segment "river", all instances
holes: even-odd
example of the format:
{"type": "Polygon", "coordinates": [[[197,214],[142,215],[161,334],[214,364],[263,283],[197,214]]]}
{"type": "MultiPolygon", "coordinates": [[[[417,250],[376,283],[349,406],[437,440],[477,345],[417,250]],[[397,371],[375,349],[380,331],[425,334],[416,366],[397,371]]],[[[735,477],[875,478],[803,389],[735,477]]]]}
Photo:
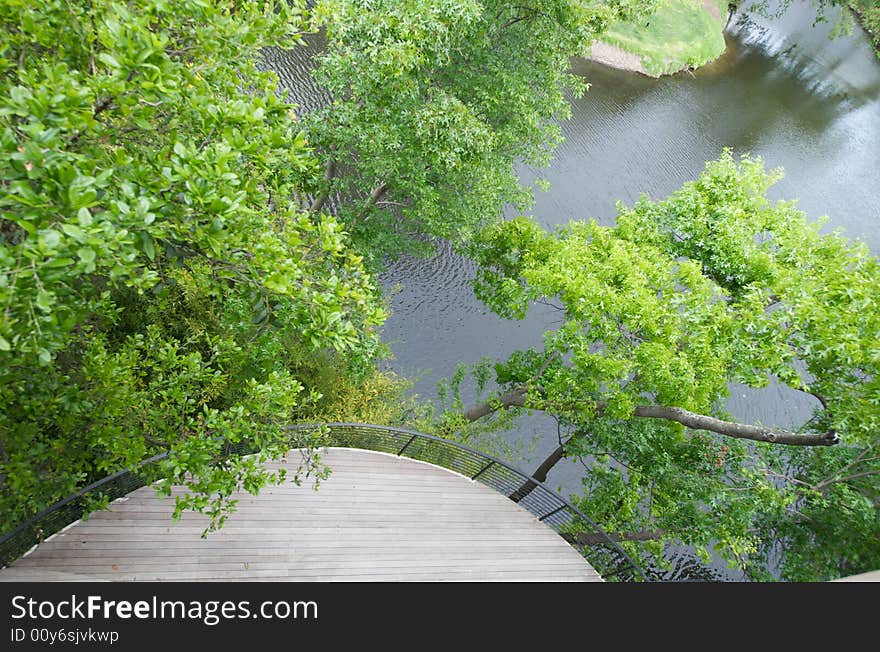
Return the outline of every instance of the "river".
{"type": "MultiPolygon", "coordinates": [[[[847,236],[863,239],[874,252],[880,252],[880,198],[876,189],[880,179],[880,66],[865,35],[857,28],[851,36],[829,40],[830,23],[814,26],[810,6],[795,4],[780,19],[738,14],[727,29],[727,51],[718,61],[699,70],[657,80],[606,68],[583,60],[573,62],[573,69],[592,84],[583,98],[572,100],[572,118],[561,126],[565,137],[548,169],[537,171],[524,167],[519,171],[525,183],[540,175],[550,181],[550,191],[537,193],[532,215],[547,227],[578,219],[595,218],[606,224],[614,220],[616,200],[630,204],[644,192],[658,200],[700,174],[706,161],[718,158],[725,147],[763,157],[769,167],[783,166],[787,176],[770,191],[773,199],[797,199],[810,220],[829,215],[827,229],[842,228],[847,236]]],[[[436,381],[451,374],[459,362],[472,363],[484,356],[503,359],[516,349],[540,345],[541,334],[560,319],[554,310],[537,304],[524,322],[499,320],[477,301],[470,290],[473,265],[441,246],[437,255],[427,260],[403,258],[381,277],[393,311],[383,331],[395,357],[387,366],[403,376],[417,379],[413,391],[426,400],[436,400],[436,381]]],[[[791,425],[802,422],[812,409],[809,400],[777,386],[758,392],[734,386],[728,408],[740,420],[791,425]]],[[[529,416],[517,430],[504,434],[511,444],[521,448],[516,464],[529,470],[556,446],[556,426],[550,419],[529,416]]],[[[582,467],[566,461],[553,470],[547,482],[567,493],[578,490],[582,467]]],[[[277,56],[269,61],[290,88],[302,77],[288,66],[302,64],[277,56]]],[[[725,579],[742,579],[718,568],[713,571],[725,579]]],[[[680,567],[693,564],[687,553],[679,555],[680,567]]]]}

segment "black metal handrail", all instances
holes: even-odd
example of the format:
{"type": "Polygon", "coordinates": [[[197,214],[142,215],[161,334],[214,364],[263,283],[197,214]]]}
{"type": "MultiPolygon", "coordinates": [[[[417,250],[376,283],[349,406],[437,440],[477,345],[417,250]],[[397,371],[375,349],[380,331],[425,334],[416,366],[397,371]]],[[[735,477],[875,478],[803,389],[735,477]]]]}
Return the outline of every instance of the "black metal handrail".
{"type": "MultiPolygon", "coordinates": [[[[454,441],[402,428],[353,423],[329,423],[325,424],[298,424],[285,427],[289,431],[327,430],[329,434],[324,445],[379,451],[434,464],[492,488],[516,502],[556,531],[570,543],[576,543],[568,532],[580,521],[599,534],[608,548],[604,553],[593,547],[587,558],[605,579],[618,576],[628,579],[647,579],[644,573],[620,545],[595,522],[552,489],[506,462],[454,441]]],[[[0,565],[7,565],[33,547],[77,520],[94,508],[98,496],[108,501],[120,497],[157,479],[155,464],[169,457],[167,452],[143,461],[135,467],[118,472],[91,484],[39,513],[0,538],[0,565]]]]}
{"type": "Polygon", "coordinates": [[[153,479],[151,474],[143,472],[156,463],[167,458],[170,455],[166,452],[145,459],[130,469],[124,469],[103,478],[58,501],[0,537],[0,569],[21,556],[31,548],[39,544],[96,509],[103,500],[112,500],[123,496],[150,483],[153,479]]]}

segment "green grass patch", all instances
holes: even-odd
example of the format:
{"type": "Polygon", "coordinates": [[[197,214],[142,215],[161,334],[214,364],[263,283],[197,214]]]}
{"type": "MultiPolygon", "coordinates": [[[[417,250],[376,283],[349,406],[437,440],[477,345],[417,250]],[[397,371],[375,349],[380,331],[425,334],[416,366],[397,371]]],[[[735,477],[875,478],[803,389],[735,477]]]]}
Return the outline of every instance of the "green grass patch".
{"type": "Polygon", "coordinates": [[[617,23],[602,37],[603,41],[621,48],[640,57],[643,66],[648,74],[655,76],[674,73],[689,66],[696,67],[712,61],[723,53],[725,46],[722,29],[727,17],[727,0],[707,0],[719,9],[716,16],[711,15],[702,0],[665,0],[653,16],[626,23],[617,23]]]}
{"type": "Polygon", "coordinates": [[[876,54],[880,57],[880,2],[877,0],[850,0],[849,5],[858,17],[859,21],[871,39],[876,54]]]}

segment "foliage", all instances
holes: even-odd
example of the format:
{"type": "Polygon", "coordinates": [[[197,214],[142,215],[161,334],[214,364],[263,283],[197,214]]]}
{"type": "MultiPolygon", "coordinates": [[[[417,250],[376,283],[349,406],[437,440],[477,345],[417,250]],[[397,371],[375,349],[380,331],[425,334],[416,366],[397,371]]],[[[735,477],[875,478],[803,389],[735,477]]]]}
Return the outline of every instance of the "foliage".
{"type": "Polygon", "coordinates": [[[296,46],[301,13],[295,4],[271,1],[240,3],[152,0],[69,2],[12,0],[0,6],[0,85],[0,170],[0,443],[0,531],[91,480],[162,450],[171,450],[167,471],[192,490],[177,506],[203,510],[219,525],[235,487],[254,492],[273,478],[260,471],[258,461],[290,445],[277,424],[310,417],[322,398],[301,360],[317,352],[347,369],[354,384],[373,375],[372,360],[381,351],[375,330],[385,316],[372,281],[335,218],[298,212],[290,199],[320,171],[288,106],[277,98],[273,77],[254,68],[259,49],[267,45],[296,46]],[[261,450],[255,458],[228,457],[231,450],[261,450]]]}
{"type": "MultiPolygon", "coordinates": [[[[785,553],[780,561],[780,575],[790,581],[813,581],[851,575],[874,570],[880,566],[876,544],[880,535],[879,491],[876,479],[880,472],[876,441],[866,446],[837,446],[829,449],[788,451],[788,456],[779,456],[771,468],[784,477],[776,481],[788,483],[794,494],[794,501],[788,512],[767,514],[760,525],[768,540],[785,542],[785,553]]],[[[751,562],[749,569],[757,579],[769,578],[767,569],[773,557],[768,545],[764,546],[751,562]]]]}
{"type": "Polygon", "coordinates": [[[334,101],[304,118],[308,133],[325,165],[329,182],[312,190],[317,197],[339,193],[345,198],[337,212],[362,248],[376,260],[404,249],[424,249],[426,236],[466,238],[475,227],[498,216],[507,202],[523,208],[530,202],[531,192],[520,185],[513,165],[517,162],[544,165],[561,135],[557,121],[569,115],[564,90],[583,91],[583,81],[566,72],[570,57],[583,54],[589,43],[615,19],[650,8],[652,2],[624,0],[602,3],[567,0],[510,3],[497,0],[416,0],[404,3],[391,0],[324,0],[317,3],[312,16],[313,29],[325,30],[327,46],[315,75],[330,92],[334,101]]]}
{"type": "MultiPolygon", "coordinates": [[[[218,527],[235,506],[231,494],[286,479],[259,464],[301,445],[307,452],[293,479],[326,474],[314,452],[321,439],[292,440],[279,425],[302,420],[425,421],[426,410],[400,400],[402,382],[375,369],[383,310],[369,270],[387,256],[445,236],[461,244],[480,264],[476,292],[499,315],[521,318],[536,298],[560,302],[566,320],[537,347],[477,368],[479,385],[490,368],[501,390],[522,390],[524,407],[551,412],[569,437],[565,451],[590,467],[579,503],[608,530],[657,533],[658,540],[632,551],[659,555],[665,542],[717,550],[758,577],[767,572],[775,545],[782,544],[781,572],[789,578],[814,578],[878,567],[876,431],[878,424],[878,264],[861,245],[821,232],[789,203],[771,205],[765,194],[777,174],[766,174],[759,160],[724,157],[666,201],[622,207],[615,228],[581,221],[549,235],[525,218],[492,224],[506,203],[525,208],[532,195],[517,180],[516,163],[545,164],[560,136],[558,122],[569,114],[565,94],[585,89],[566,67],[615,21],[645,15],[655,4],[636,0],[520,2],[461,0],[320,0],[309,14],[309,29],[323,31],[327,43],[316,74],[334,100],[300,119],[275,93],[274,78],[254,65],[263,46],[297,47],[304,19],[299,5],[285,0],[230,4],[204,0],[94,0],[89,3],[9,0],[1,6],[0,75],[0,307],[0,531],[8,528],[90,480],[167,449],[167,478],[190,486],[176,508],[200,510],[218,527]],[[646,404],[722,418],[731,381],[762,388],[773,381],[816,397],[817,412],[801,431],[835,434],[842,442],[831,448],[786,450],[699,431],[638,412],[646,404]]],[[[449,387],[452,406],[459,407],[460,374],[449,387]]],[[[438,433],[468,421],[460,411],[438,433]]]]}
{"type": "Polygon", "coordinates": [[[765,173],[761,160],[746,157],[737,163],[729,152],[708,165],[704,173],[662,202],[643,197],[631,208],[619,205],[616,227],[576,221],[549,234],[524,217],[488,226],[469,248],[479,267],[474,290],[499,315],[522,319],[533,300],[555,301],[564,312],[564,324],[545,334],[542,348],[516,352],[495,367],[501,391],[522,390],[525,400],[510,403],[553,413],[566,427],[566,453],[589,464],[580,504],[608,531],[657,533],[660,542],[692,545],[707,555],[713,546],[732,563],[754,572],[767,568],[774,544],[782,543],[784,576],[823,578],[880,567],[880,551],[868,541],[877,541],[877,443],[880,409],[880,265],[863,244],[820,232],[821,223],[809,223],[792,202],[770,203],[765,193],[781,172],[765,173]],[[672,407],[725,420],[730,382],[761,388],[777,382],[814,397],[814,417],[798,427],[798,433],[830,433],[842,442],[831,449],[796,449],[743,442],[732,427],[708,424],[709,431],[683,428],[671,412],[649,413],[644,406],[672,407]]]}
{"type": "Polygon", "coordinates": [[[848,5],[857,16],[861,24],[870,37],[876,54],[880,57],[880,3],[876,0],[850,0],[848,5]]]}

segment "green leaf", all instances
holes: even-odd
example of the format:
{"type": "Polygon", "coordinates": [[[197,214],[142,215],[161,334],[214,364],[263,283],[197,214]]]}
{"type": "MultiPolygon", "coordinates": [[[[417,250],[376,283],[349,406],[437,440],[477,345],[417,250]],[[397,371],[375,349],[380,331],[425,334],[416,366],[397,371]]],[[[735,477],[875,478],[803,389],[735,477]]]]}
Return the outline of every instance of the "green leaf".
{"type": "Polygon", "coordinates": [[[141,239],[144,251],[151,262],[155,259],[155,250],[153,238],[150,234],[146,232],[141,232],[141,239]]]}
{"type": "Polygon", "coordinates": [[[84,207],[79,209],[77,214],[79,225],[84,228],[85,228],[91,225],[93,221],[92,213],[86,208],[84,207]]]}
{"type": "Polygon", "coordinates": [[[97,55],[98,60],[104,63],[109,67],[115,69],[119,69],[121,66],[117,59],[108,52],[102,52],[97,55]]]}
{"type": "Polygon", "coordinates": [[[71,183],[68,189],[68,198],[72,208],[77,209],[93,205],[97,197],[97,190],[94,188],[95,178],[88,176],[77,176],[71,183]]]}
{"type": "Polygon", "coordinates": [[[82,243],[86,241],[86,234],[80,227],[70,223],[63,223],[60,227],[65,233],[73,238],[78,242],[82,243]]]}
{"type": "Polygon", "coordinates": [[[26,88],[21,86],[14,86],[9,90],[10,97],[15,104],[21,105],[25,104],[26,100],[32,96],[30,91],[26,88]]]}
{"type": "Polygon", "coordinates": [[[78,257],[84,262],[87,263],[91,263],[95,261],[96,255],[95,251],[90,247],[82,247],[77,250],[78,257]]]}
{"type": "Polygon", "coordinates": [[[42,289],[37,296],[36,303],[39,308],[45,312],[50,312],[55,302],[55,296],[52,294],[42,289]]]}
{"type": "Polygon", "coordinates": [[[53,229],[47,229],[41,232],[41,236],[48,247],[52,249],[57,248],[60,243],[61,239],[61,234],[57,231],[53,229]]]}

